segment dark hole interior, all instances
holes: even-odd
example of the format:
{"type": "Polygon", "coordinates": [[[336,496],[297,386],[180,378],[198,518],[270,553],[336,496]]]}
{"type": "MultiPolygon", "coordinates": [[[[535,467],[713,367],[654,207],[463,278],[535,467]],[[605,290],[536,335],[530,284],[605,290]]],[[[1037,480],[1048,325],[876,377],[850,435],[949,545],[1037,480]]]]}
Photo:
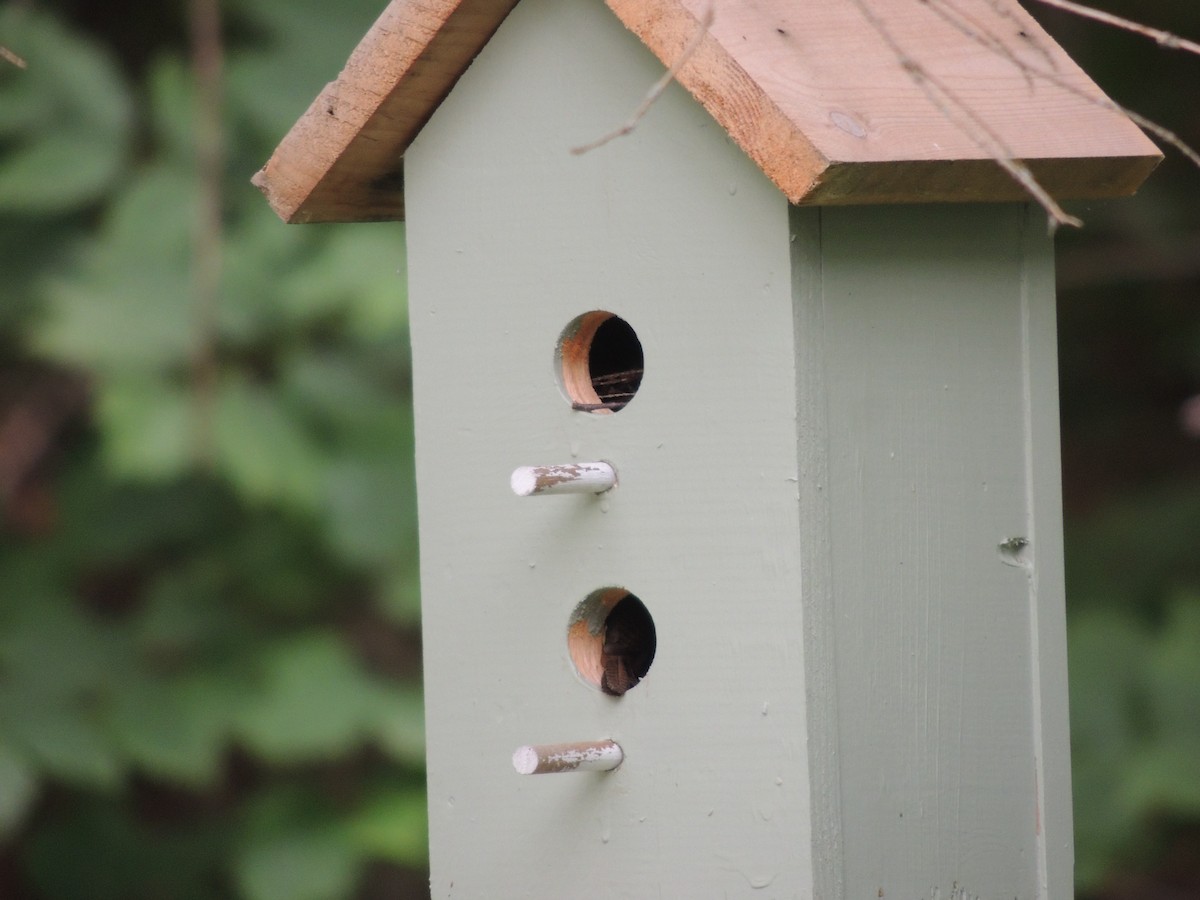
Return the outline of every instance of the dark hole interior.
{"type": "Polygon", "coordinates": [[[635,332],[627,322],[616,316],[611,316],[598,327],[588,352],[589,376],[594,389],[604,406],[615,411],[624,407],[638,390],[643,374],[643,350],[635,332]]]}
{"type": "Polygon", "coordinates": [[[649,670],[656,651],[656,633],[653,621],[646,607],[636,596],[630,594],[616,603],[606,618],[602,655],[603,673],[600,686],[605,693],[619,697],[639,683],[649,670]]]}

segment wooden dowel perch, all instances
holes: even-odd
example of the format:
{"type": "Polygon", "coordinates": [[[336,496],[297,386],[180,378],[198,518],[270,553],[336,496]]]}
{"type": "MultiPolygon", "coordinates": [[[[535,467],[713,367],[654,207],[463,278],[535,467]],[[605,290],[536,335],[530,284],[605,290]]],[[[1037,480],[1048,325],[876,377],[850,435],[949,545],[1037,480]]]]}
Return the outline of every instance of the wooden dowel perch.
{"type": "Polygon", "coordinates": [[[511,489],[520,497],[544,494],[582,493],[600,494],[610,489],[617,483],[616,470],[609,464],[604,462],[588,462],[563,465],[518,467],[511,476],[511,489]]]}
{"type": "Polygon", "coordinates": [[[521,746],[513,753],[513,764],[517,773],[524,775],[582,771],[609,771],[618,767],[624,759],[622,748],[612,740],[603,741],[521,746]]]}

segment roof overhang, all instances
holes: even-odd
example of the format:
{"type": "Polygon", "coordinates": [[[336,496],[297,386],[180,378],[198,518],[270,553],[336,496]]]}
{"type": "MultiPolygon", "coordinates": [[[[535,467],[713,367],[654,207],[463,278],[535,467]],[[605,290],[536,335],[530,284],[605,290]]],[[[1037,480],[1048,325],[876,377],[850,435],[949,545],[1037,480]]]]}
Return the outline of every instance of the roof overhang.
{"type": "MultiPolygon", "coordinates": [[[[618,17],[666,66],[675,63],[713,12],[710,26],[675,76],[793,203],[810,205],[1021,200],[1026,193],[993,158],[999,154],[1022,161],[1056,200],[1131,195],[1162,158],[1156,148],[1014,0],[990,0],[964,13],[956,5],[905,0],[605,0],[618,17]]],[[[334,81],[326,86],[253,180],[283,220],[290,222],[395,220],[403,218],[403,157],[406,149],[518,0],[392,0],[334,81]]]]}

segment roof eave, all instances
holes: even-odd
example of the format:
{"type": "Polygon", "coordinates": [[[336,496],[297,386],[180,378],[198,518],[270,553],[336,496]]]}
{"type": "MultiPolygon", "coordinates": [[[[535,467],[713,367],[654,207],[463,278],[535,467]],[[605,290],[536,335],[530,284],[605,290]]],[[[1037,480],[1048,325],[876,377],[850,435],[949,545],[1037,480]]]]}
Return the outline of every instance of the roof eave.
{"type": "Polygon", "coordinates": [[[518,0],[392,0],[353,52],[338,78],[326,86],[281,142],[265,165],[252,179],[278,215],[288,223],[394,220],[404,217],[402,154],[518,0]]]}
{"type": "MultiPolygon", "coordinates": [[[[718,5],[717,20],[675,76],[793,203],[807,205],[1024,200],[1027,194],[983,149],[949,126],[941,112],[910,96],[902,119],[880,105],[871,84],[889,83],[889,101],[905,83],[892,49],[863,35],[846,36],[846,7],[817,5],[810,9],[790,0],[749,5],[733,0],[605,0],[621,21],[667,66],[675,62],[697,32],[708,3],[718,5]],[[817,66],[792,73],[807,92],[798,97],[777,85],[777,50],[784,65],[817,66]],[[854,102],[844,110],[831,106],[818,84],[837,71],[832,91],[854,102]],[[854,43],[853,70],[844,71],[839,47],[827,48],[830,40],[854,43]],[[871,77],[857,88],[849,82],[866,68],[871,77]],[[808,46],[786,48],[802,33],[808,46]],[[812,27],[807,31],[792,24],[796,16],[812,27]],[[817,13],[827,16],[823,23],[809,21],[817,13]],[[817,49],[828,58],[814,63],[817,49]]],[[[403,153],[516,4],[517,0],[392,0],[334,81],[326,86],[253,179],[282,220],[300,223],[404,219],[403,153]]],[[[997,85],[999,111],[1031,172],[1051,196],[1061,200],[1131,195],[1162,158],[1158,150],[1016,5],[1002,20],[1018,29],[1022,40],[1036,37],[1038,53],[1052,59],[1059,84],[1043,83],[1044,95],[1025,95],[1037,85],[1027,72],[1009,71],[968,44],[956,47],[997,85]],[[1037,116],[1026,111],[1035,99],[1048,104],[1037,116]]],[[[898,22],[925,9],[906,0],[879,1],[898,22]]]]}

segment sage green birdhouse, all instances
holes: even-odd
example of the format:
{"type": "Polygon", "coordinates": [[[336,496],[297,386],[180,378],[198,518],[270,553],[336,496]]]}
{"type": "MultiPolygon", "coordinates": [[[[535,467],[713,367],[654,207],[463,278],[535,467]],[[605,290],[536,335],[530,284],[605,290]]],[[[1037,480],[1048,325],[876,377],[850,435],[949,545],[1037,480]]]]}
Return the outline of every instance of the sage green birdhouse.
{"type": "Polygon", "coordinates": [[[897,0],[423,0],[393,0],[341,72],[301,118],[255,181],[290,222],[405,219],[415,388],[433,897],[467,898],[1069,898],[1072,860],[1052,249],[1044,214],[995,158],[1019,158],[1055,199],[1130,194],[1159,160],[1155,149],[1015,3],[940,4],[897,0]],[[678,69],[643,118],[629,120],[667,65],[678,69]],[[577,154],[618,128],[629,133],[577,154]]]}

